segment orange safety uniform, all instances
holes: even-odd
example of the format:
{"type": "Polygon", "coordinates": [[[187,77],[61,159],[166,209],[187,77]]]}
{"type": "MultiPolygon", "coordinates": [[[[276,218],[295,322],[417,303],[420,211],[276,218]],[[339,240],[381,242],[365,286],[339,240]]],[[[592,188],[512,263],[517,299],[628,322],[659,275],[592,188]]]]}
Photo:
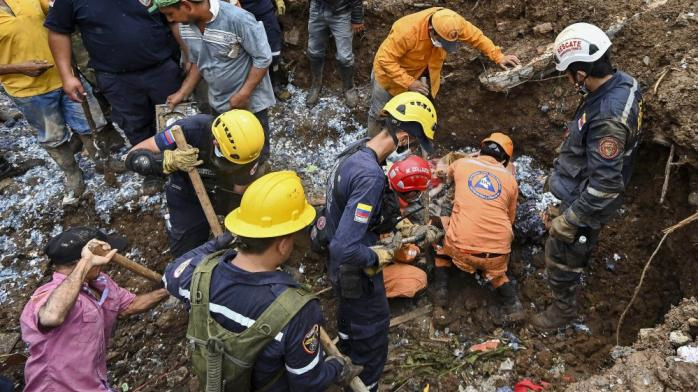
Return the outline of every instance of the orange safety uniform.
{"type": "Polygon", "coordinates": [[[411,264],[420,252],[419,247],[413,244],[406,244],[396,251],[393,259],[394,263],[384,268],[383,273],[384,282],[387,298],[401,297],[412,298],[419,292],[423,290],[427,287],[427,276],[425,271],[411,264]]]}
{"type": "MultiPolygon", "coordinates": [[[[388,36],[379,47],[374,59],[373,70],[374,76],[378,83],[393,96],[407,91],[409,85],[422,76],[424,72],[428,67],[431,84],[430,89],[432,97],[437,96],[441,79],[440,74],[447,52],[442,48],[434,47],[429,34],[429,22],[431,15],[443,8],[435,7],[402,17],[394,23],[388,36]]],[[[462,18],[458,41],[464,42],[476,48],[493,61],[498,63],[504,56],[500,48],[495,45],[482,31],[462,18]]]]}
{"type": "MultiPolygon", "coordinates": [[[[473,273],[480,269],[495,288],[509,281],[506,274],[513,233],[512,227],[515,218],[518,194],[518,185],[511,169],[506,168],[494,158],[489,156],[460,158],[449,166],[448,173],[455,183],[455,194],[452,214],[447,224],[443,248],[438,251],[439,254],[449,256],[457,267],[467,272],[473,273]]],[[[440,256],[437,260],[437,266],[448,266],[451,262],[440,256]]]]}

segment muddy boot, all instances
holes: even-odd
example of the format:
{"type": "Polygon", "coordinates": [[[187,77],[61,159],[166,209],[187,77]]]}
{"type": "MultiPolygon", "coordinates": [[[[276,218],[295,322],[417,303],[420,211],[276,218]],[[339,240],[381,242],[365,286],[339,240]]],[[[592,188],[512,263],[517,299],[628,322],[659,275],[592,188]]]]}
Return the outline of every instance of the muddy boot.
{"type": "Polygon", "coordinates": [[[354,86],[354,65],[350,66],[340,66],[340,73],[342,81],[345,98],[346,103],[349,108],[355,108],[358,103],[358,94],[356,89],[354,86]]]}
{"type": "Polygon", "coordinates": [[[533,316],[530,323],[533,328],[541,332],[550,332],[565,327],[577,318],[577,310],[576,297],[578,284],[566,285],[551,282],[552,295],[554,299],[550,306],[544,311],[533,316]]]}
{"type": "Polygon", "coordinates": [[[62,170],[66,178],[65,183],[66,192],[62,201],[63,206],[77,205],[81,196],[85,190],[85,185],[82,172],[77,163],[71,148],[70,143],[66,142],[54,148],[46,148],[47,153],[52,157],[57,164],[62,170]]]}
{"type": "Polygon", "coordinates": [[[316,105],[319,99],[320,94],[322,89],[322,77],[324,62],[324,58],[317,58],[309,57],[311,76],[311,86],[306,99],[306,104],[308,107],[312,107],[316,105]]]}
{"type": "Polygon", "coordinates": [[[287,88],[288,80],[284,71],[279,63],[273,63],[270,69],[270,76],[274,93],[277,98],[281,101],[287,101],[291,95],[287,88]]]}
{"type": "Polygon", "coordinates": [[[509,281],[496,289],[500,297],[501,308],[503,321],[506,323],[513,323],[521,321],[525,318],[525,313],[522,305],[517,295],[516,284],[514,281],[509,281]]]}
{"type": "Polygon", "coordinates": [[[126,171],[126,165],[119,160],[111,156],[106,148],[101,148],[97,144],[97,137],[90,135],[79,135],[83,145],[87,151],[87,153],[95,164],[95,171],[100,174],[104,174],[104,172],[117,173],[122,173],[126,171]]]}
{"type": "Polygon", "coordinates": [[[446,310],[448,302],[448,279],[449,267],[436,267],[434,270],[434,281],[433,285],[434,289],[434,308],[432,317],[435,328],[442,329],[449,325],[452,320],[446,310]]]}

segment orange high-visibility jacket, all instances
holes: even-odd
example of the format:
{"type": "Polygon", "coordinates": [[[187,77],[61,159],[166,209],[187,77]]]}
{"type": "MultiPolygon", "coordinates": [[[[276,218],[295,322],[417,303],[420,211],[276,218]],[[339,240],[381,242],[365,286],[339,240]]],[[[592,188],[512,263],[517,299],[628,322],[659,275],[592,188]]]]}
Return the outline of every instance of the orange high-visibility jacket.
{"type": "Polygon", "coordinates": [[[513,236],[512,226],[514,222],[516,213],[518,193],[518,185],[512,171],[505,167],[490,156],[479,156],[462,158],[452,163],[449,167],[449,175],[455,182],[455,193],[453,209],[446,233],[446,241],[449,245],[468,253],[489,253],[506,254],[510,253],[513,236]]]}
{"type": "MultiPolygon", "coordinates": [[[[428,67],[431,84],[431,94],[434,98],[439,91],[441,70],[447,53],[444,49],[434,47],[430,38],[428,28],[429,19],[441,7],[434,7],[401,18],[394,23],[388,36],[383,42],[375,55],[373,67],[374,76],[380,85],[388,91],[393,96],[406,91],[409,85],[421,76],[428,67]]],[[[467,43],[476,48],[493,61],[498,63],[504,56],[501,49],[497,46],[475,26],[463,19],[462,26],[458,40],[467,43]]]]}

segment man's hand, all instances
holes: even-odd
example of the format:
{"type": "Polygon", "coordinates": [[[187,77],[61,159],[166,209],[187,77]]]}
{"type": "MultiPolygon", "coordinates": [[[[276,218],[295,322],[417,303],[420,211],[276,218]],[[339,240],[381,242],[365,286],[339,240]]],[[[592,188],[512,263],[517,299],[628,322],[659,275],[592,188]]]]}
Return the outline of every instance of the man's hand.
{"type": "Polygon", "coordinates": [[[519,66],[521,63],[517,56],[515,55],[504,55],[504,56],[498,63],[498,64],[502,69],[507,70],[509,66],[514,67],[519,66]]]}
{"type": "Polygon", "coordinates": [[[360,32],[364,31],[365,27],[364,23],[352,23],[351,26],[353,33],[360,33],[360,32]]]}
{"type": "Polygon", "coordinates": [[[170,110],[174,110],[174,108],[186,98],[184,94],[179,89],[178,91],[168,96],[166,102],[170,110]]]}
{"type": "Polygon", "coordinates": [[[340,374],[337,380],[337,384],[342,385],[347,385],[356,377],[363,372],[363,366],[353,364],[350,358],[343,356],[328,356],[326,361],[332,360],[336,360],[342,365],[342,369],[340,374]]]}
{"type": "Polygon", "coordinates": [[[34,77],[40,76],[42,74],[54,65],[49,63],[45,60],[31,60],[25,62],[14,65],[17,70],[17,72],[27,76],[34,77]]]}
{"type": "Polygon", "coordinates": [[[573,243],[577,234],[578,228],[570,223],[563,214],[559,216],[552,220],[550,229],[549,234],[555,238],[569,244],[573,243]]]}
{"type": "Polygon", "coordinates": [[[412,91],[420,93],[426,96],[430,95],[429,94],[429,88],[424,82],[423,84],[420,80],[416,80],[410,84],[408,88],[409,91],[412,91]]]}
{"type": "Polygon", "coordinates": [[[63,89],[70,99],[76,102],[80,102],[81,103],[86,94],[81,82],[77,77],[71,75],[63,81],[63,89]]]}
{"type": "Polygon", "coordinates": [[[247,109],[249,103],[250,95],[252,94],[246,93],[242,93],[244,92],[240,91],[232,96],[229,101],[231,109],[247,109]]]}
{"type": "Polygon", "coordinates": [[[276,0],[275,3],[276,3],[277,13],[278,16],[284,15],[286,11],[286,7],[284,1],[285,0],[276,0]]]}
{"type": "Polygon", "coordinates": [[[163,170],[164,174],[169,174],[179,170],[187,172],[197,166],[203,164],[203,161],[198,159],[198,148],[192,148],[190,147],[184,150],[178,148],[174,150],[165,150],[163,158],[163,170]]]}
{"type": "Polygon", "coordinates": [[[108,243],[94,239],[92,239],[82,248],[81,255],[81,259],[86,260],[90,263],[90,267],[94,267],[104,265],[108,263],[113,257],[117,253],[117,249],[111,249],[111,247],[108,243]],[[104,256],[99,256],[94,254],[90,249],[95,247],[100,247],[105,250],[111,250],[104,256]]]}

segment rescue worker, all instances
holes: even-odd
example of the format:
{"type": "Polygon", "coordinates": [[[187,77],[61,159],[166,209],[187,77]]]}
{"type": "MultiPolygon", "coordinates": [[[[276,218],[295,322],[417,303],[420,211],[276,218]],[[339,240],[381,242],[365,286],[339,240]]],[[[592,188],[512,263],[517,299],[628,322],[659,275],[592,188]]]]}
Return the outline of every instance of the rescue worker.
{"type": "Polygon", "coordinates": [[[316,212],[308,203],[299,177],[291,171],[269,173],[253,182],[243,197],[240,206],[225,218],[225,227],[237,236],[234,246],[229,245],[231,237],[215,239],[184,255],[167,266],[163,280],[170,293],[191,307],[187,336],[194,345],[192,361],[195,372],[208,391],[324,391],[333,381],[345,385],[362,370],[345,357],[326,357],[318,335],[323,319],[319,300],[304,289],[288,274],[277,269],[289,259],[294,247],[294,236],[313,222],[316,212]]]}
{"type": "Polygon", "coordinates": [[[364,28],[364,21],[363,2],[359,0],[310,0],[308,28],[308,54],[311,77],[311,86],[306,99],[307,106],[312,107],[316,105],[319,99],[321,91],[326,48],[331,34],[334,38],[337,50],[336,57],[339,64],[339,70],[346,103],[348,107],[353,108],[358,104],[358,94],[354,86],[354,76],[355,70],[353,48],[353,34],[362,32],[364,28]]]}
{"type": "MultiPolygon", "coordinates": [[[[402,238],[426,234],[426,227],[412,224],[409,217],[405,216],[409,211],[419,209],[414,214],[421,213],[426,207],[418,203],[422,193],[430,189],[432,176],[432,171],[429,162],[418,156],[412,155],[402,160],[395,162],[389,169],[387,173],[389,187],[397,197],[403,218],[396,226],[400,231],[402,238]]],[[[387,298],[403,297],[412,298],[425,289],[428,283],[426,269],[426,263],[415,266],[415,261],[422,251],[419,245],[412,243],[408,243],[397,249],[393,258],[393,263],[387,266],[383,270],[384,281],[387,298]]],[[[429,245],[420,240],[419,242],[422,248],[429,245]]]]}
{"type": "MultiPolygon", "coordinates": [[[[85,190],[83,174],[76,161],[74,155],[80,148],[80,144],[84,145],[99,172],[110,171],[123,172],[123,164],[113,159],[101,159],[109,156],[108,152],[99,148],[96,142],[98,133],[94,135],[81,105],[70,100],[68,95],[63,91],[63,84],[48,44],[48,32],[43,25],[48,9],[48,3],[38,0],[19,2],[15,0],[0,0],[0,81],[7,93],[23,114],[28,123],[37,133],[37,141],[58,165],[65,177],[65,193],[62,201],[62,205],[76,205],[85,190]]],[[[91,88],[86,88],[84,98],[88,101],[96,130],[100,131],[108,125],[99,109],[91,88]]]]}
{"type": "Polygon", "coordinates": [[[144,175],[169,175],[165,191],[169,213],[169,224],[170,251],[174,258],[206,242],[209,237],[210,228],[190,180],[187,171],[196,165],[215,211],[220,215],[225,215],[238,206],[242,195],[247,186],[266,171],[264,160],[260,158],[264,141],[264,132],[257,118],[250,112],[243,110],[232,110],[217,117],[201,114],[179,120],[166,130],[134,146],[126,157],[126,166],[131,170],[144,175]],[[180,126],[187,142],[192,148],[185,150],[177,148],[172,131],[173,126],[180,126]]]}
{"type": "Polygon", "coordinates": [[[51,238],[45,248],[45,253],[54,270],[51,281],[37,288],[23,309],[20,319],[22,338],[29,348],[29,355],[24,369],[25,392],[64,391],[113,391],[108,382],[107,367],[107,350],[111,336],[116,326],[117,318],[145,312],[168,298],[168,292],[163,288],[144,294],[136,295],[119,286],[107,275],[101,271],[110,261],[117,251],[123,251],[126,245],[126,238],[113,234],[107,234],[90,227],[73,227],[51,238]],[[110,251],[104,256],[92,254],[93,245],[110,251]]]}
{"type": "Polygon", "coordinates": [[[283,42],[282,30],[277,16],[284,16],[286,8],[284,0],[240,0],[240,6],[255,16],[256,20],[263,23],[269,45],[271,50],[272,60],[271,64],[269,68],[269,73],[274,93],[277,98],[283,101],[290,99],[290,94],[287,88],[288,79],[284,70],[281,65],[281,54],[283,42]]]}
{"type": "MultiPolygon", "coordinates": [[[[97,86],[111,106],[111,117],[125,133],[132,146],[156,134],[154,105],[166,103],[167,96],[177,91],[182,82],[181,71],[177,63],[178,51],[177,44],[163,15],[149,13],[150,1],[126,1],[60,0],[49,2],[51,6],[44,25],[48,30],[48,41],[66,97],[81,103],[88,85],[74,73],[71,34],[78,28],[85,48],[89,56],[89,66],[95,70],[97,86]]],[[[143,180],[143,193],[152,194],[162,190],[162,177],[150,176],[143,180]]],[[[93,111],[99,106],[91,101],[90,106],[93,111]]]]}
{"type": "Polygon", "coordinates": [[[189,96],[201,78],[205,79],[208,85],[208,99],[211,107],[215,113],[220,114],[232,109],[245,109],[255,114],[264,129],[265,141],[263,156],[268,157],[270,147],[268,109],[276,103],[269,75],[267,70],[272,62],[272,55],[263,24],[258,22],[252,14],[227,2],[218,0],[153,0],[155,4],[171,23],[179,23],[180,35],[189,52],[189,58],[192,64],[180,89],[166,99],[172,108],[189,96]]]}
{"type": "MultiPolygon", "coordinates": [[[[513,226],[516,214],[518,191],[518,184],[509,166],[514,150],[513,142],[506,134],[494,133],[482,141],[479,155],[457,159],[448,168],[447,179],[455,184],[455,194],[451,216],[442,219],[446,233],[443,243],[443,248],[437,250],[435,274],[435,294],[434,323],[441,328],[446,326],[449,320],[445,309],[448,303],[448,271],[452,265],[466,272],[473,274],[479,271],[498,293],[501,307],[501,315],[496,312],[492,315],[503,322],[520,321],[525,316],[516,291],[516,283],[507,277],[508,266],[513,238],[513,226]]],[[[491,310],[499,310],[498,305],[491,310]]]]}
{"type": "MultiPolygon", "coordinates": [[[[365,366],[360,378],[371,390],[376,390],[387,358],[388,342],[389,311],[381,269],[392,260],[398,245],[376,245],[379,234],[394,230],[394,223],[380,229],[374,228],[385,219],[381,204],[386,186],[386,178],[380,164],[394,151],[418,144],[427,151],[432,151],[431,142],[437,120],[436,111],[428,98],[417,93],[407,92],[397,96],[387,103],[382,114],[383,127],[380,133],[368,141],[364,139],[353,145],[340,155],[329,177],[326,195],[327,202],[324,216],[319,219],[326,231],[329,252],[328,269],[330,280],[339,298],[337,313],[337,328],[340,339],[338,346],[342,352],[350,357],[354,363],[365,366]]],[[[387,211],[388,218],[394,213],[387,211]]]]}
{"type": "Polygon", "coordinates": [[[568,124],[558,157],[547,182],[547,187],[561,202],[560,208],[561,214],[552,220],[544,253],[548,280],[552,293],[552,303],[545,311],[534,316],[530,323],[538,330],[553,330],[568,324],[577,317],[577,295],[581,276],[588,264],[589,257],[597,242],[601,229],[613,216],[622,203],[622,196],[631,176],[636,152],[640,139],[642,116],[642,92],[636,79],[612,67],[610,51],[611,41],[601,29],[588,23],[576,23],[567,27],[557,37],[553,47],[557,71],[566,72],[569,80],[583,96],[572,120],[568,124]]]}
{"type": "Polygon", "coordinates": [[[379,47],[374,58],[372,74],[372,91],[368,122],[368,134],[370,138],[382,129],[379,120],[379,112],[390,98],[405,91],[414,91],[434,99],[440,88],[442,67],[448,53],[454,53],[463,42],[475,47],[491,60],[503,67],[520,65],[519,59],[514,55],[506,55],[487,37],[476,27],[452,10],[439,7],[433,7],[401,18],[393,24],[389,34],[379,47]]]}

